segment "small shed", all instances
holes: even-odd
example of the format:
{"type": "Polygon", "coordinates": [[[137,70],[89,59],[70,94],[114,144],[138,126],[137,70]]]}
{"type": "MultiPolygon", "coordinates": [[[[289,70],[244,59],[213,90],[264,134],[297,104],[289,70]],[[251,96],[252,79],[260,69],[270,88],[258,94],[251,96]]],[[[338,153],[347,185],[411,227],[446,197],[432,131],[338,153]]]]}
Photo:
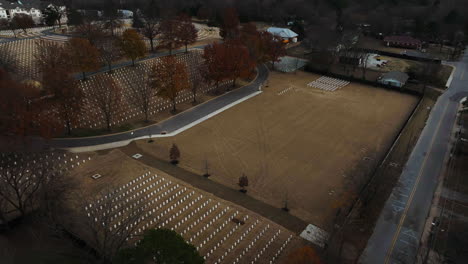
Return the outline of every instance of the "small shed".
{"type": "Polygon", "coordinates": [[[268,32],[275,36],[282,38],[284,43],[286,43],[293,42],[293,43],[297,42],[297,40],[298,34],[287,28],[285,28],[271,27],[267,29],[267,33],[268,32]]]}
{"type": "Polygon", "coordinates": [[[400,88],[404,86],[408,80],[409,79],[409,75],[403,72],[394,71],[383,74],[380,78],[379,76],[378,82],[382,84],[400,88]]]}
{"type": "Polygon", "coordinates": [[[400,47],[404,48],[415,49],[421,49],[422,47],[422,41],[418,39],[414,38],[410,36],[388,36],[384,38],[384,42],[386,46],[400,47]]]}

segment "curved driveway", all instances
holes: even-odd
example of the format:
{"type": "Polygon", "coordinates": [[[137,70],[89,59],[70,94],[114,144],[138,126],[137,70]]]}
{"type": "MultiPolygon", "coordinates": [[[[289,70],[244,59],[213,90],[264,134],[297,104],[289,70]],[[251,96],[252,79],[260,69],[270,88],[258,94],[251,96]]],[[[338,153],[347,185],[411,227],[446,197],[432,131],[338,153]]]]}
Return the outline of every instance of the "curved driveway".
{"type": "Polygon", "coordinates": [[[146,127],[127,132],[115,134],[94,137],[82,138],[54,139],[49,142],[50,146],[56,148],[75,148],[95,146],[120,142],[123,144],[127,144],[133,140],[148,137],[150,134],[154,137],[162,137],[173,136],[241,102],[260,93],[261,87],[268,77],[269,71],[265,65],[261,65],[257,68],[258,74],[255,80],[249,84],[199,105],[159,123],[146,127]],[[160,135],[164,130],[168,134],[160,135]]]}

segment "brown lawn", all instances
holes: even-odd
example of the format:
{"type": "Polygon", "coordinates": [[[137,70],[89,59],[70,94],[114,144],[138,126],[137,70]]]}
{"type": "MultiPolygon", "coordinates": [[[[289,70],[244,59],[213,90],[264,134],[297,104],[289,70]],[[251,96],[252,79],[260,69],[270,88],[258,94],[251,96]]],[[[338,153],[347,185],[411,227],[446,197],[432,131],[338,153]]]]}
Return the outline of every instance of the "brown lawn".
{"type": "Polygon", "coordinates": [[[354,182],[352,171],[357,165],[369,160],[363,158],[368,157],[377,161],[389,147],[417,102],[416,97],[391,91],[353,83],[335,92],[327,92],[306,86],[320,76],[302,72],[296,74],[271,73],[268,86],[263,93],[208,120],[174,137],[158,139],[154,144],[145,144],[146,141],[139,142],[139,147],[161,158],[168,159],[168,150],[173,142],[181,149],[181,166],[203,175],[206,161],[208,162],[211,179],[236,189],[238,178],[244,173],[249,177],[248,194],[277,207],[283,207],[286,196],[292,214],[312,223],[325,228],[335,214],[337,205],[352,196],[349,190],[354,182]],[[291,87],[289,91],[281,95],[277,93],[291,87]]]}

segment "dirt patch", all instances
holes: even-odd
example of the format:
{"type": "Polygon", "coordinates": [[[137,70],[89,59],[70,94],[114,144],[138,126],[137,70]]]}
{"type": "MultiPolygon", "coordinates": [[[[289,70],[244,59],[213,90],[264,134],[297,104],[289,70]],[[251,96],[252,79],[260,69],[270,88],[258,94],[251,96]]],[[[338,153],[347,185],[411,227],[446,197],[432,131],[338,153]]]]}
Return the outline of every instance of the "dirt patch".
{"type": "Polygon", "coordinates": [[[293,214],[311,223],[326,228],[336,211],[336,205],[349,190],[348,182],[353,168],[356,164],[374,160],[385,151],[417,102],[417,98],[408,95],[382,89],[353,83],[336,92],[330,93],[306,85],[321,76],[309,73],[299,72],[295,74],[272,73],[264,92],[260,95],[222,113],[175,137],[159,139],[151,146],[142,141],[138,145],[146,151],[167,160],[169,147],[176,142],[182,154],[180,166],[200,174],[204,174],[207,162],[213,180],[237,189],[238,178],[244,173],[249,177],[248,194],[277,207],[283,207],[286,200],[293,214]]]}

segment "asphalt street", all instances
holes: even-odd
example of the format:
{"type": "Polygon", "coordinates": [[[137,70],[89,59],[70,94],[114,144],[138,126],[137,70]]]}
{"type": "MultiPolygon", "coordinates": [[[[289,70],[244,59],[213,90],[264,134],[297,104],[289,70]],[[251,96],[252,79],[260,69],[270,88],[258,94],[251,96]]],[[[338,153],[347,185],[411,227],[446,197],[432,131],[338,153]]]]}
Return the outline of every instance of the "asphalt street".
{"type": "Polygon", "coordinates": [[[169,134],[200,120],[227,106],[255,93],[259,91],[259,87],[267,80],[269,73],[268,68],[264,65],[260,65],[257,69],[258,73],[257,77],[254,81],[247,85],[227,93],[223,95],[192,108],[191,109],[174,116],[172,118],[151,126],[123,133],[103,136],[84,138],[54,139],[49,142],[49,147],[60,148],[72,148],[93,146],[131,140],[150,135],[154,135],[161,134],[163,131],[169,134]]]}
{"type": "Polygon", "coordinates": [[[420,240],[439,177],[446,164],[446,159],[450,150],[450,143],[456,118],[459,102],[463,97],[468,96],[468,48],[461,60],[450,64],[456,67],[452,83],[444,94],[440,96],[430,115],[422,134],[413,150],[396,186],[386,203],[377,222],[373,233],[365,249],[360,258],[359,263],[367,264],[388,263],[399,263],[409,264],[415,263],[420,240]]]}

